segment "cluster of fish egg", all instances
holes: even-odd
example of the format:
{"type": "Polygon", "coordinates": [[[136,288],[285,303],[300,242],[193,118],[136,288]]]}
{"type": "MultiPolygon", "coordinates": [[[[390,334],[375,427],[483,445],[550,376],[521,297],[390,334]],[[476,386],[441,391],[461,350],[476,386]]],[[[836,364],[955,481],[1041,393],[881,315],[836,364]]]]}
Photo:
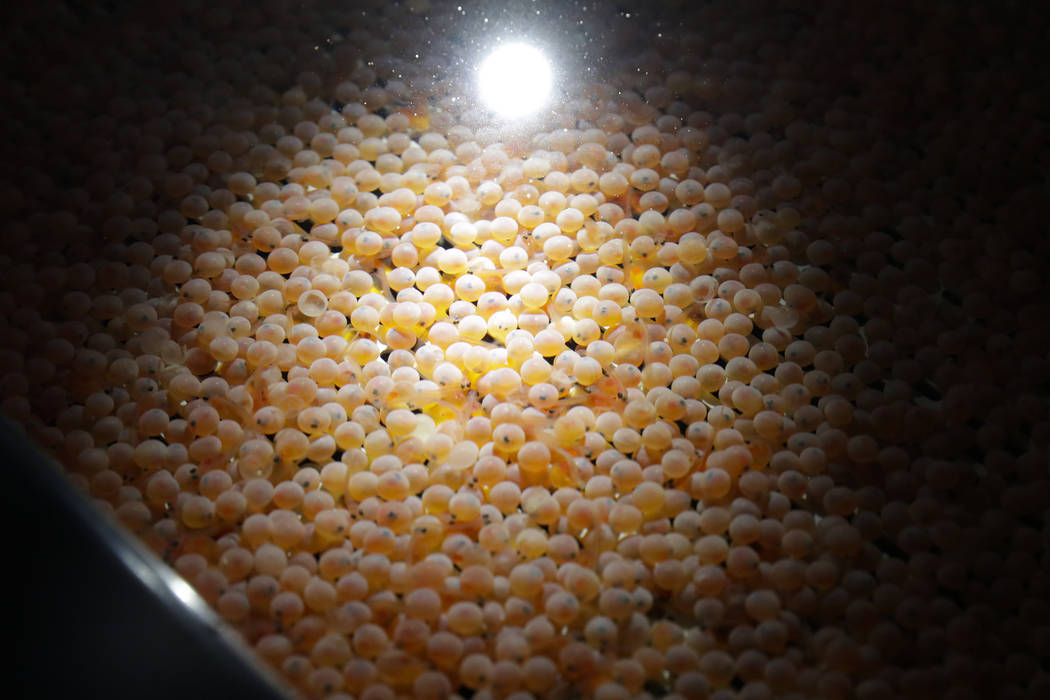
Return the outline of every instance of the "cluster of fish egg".
{"type": "MultiPolygon", "coordinates": [[[[908,103],[888,75],[869,98],[834,94],[843,66],[874,75],[849,46],[824,46],[841,60],[785,59],[791,18],[711,46],[689,32],[631,60],[635,66],[556,105],[549,125],[509,136],[470,118],[446,84],[415,82],[372,34],[346,40],[376,50],[376,60],[341,67],[339,45],[313,69],[221,99],[185,78],[173,97],[115,98],[91,125],[91,167],[72,188],[39,168],[5,191],[5,207],[23,213],[4,260],[3,411],[64,463],[75,483],[152,546],[304,696],[341,698],[742,697],[1021,697],[1046,690],[1050,635],[1047,494],[1046,316],[1036,260],[1047,245],[1024,240],[1038,190],[979,190],[961,204],[951,194],[968,184],[941,177],[958,144],[977,142],[984,103],[956,108],[929,138],[926,158],[868,134],[895,134],[908,103]]],[[[1001,157],[1000,170],[1024,168],[1019,152],[991,146],[958,155],[963,170],[1001,157]]],[[[183,55],[188,70],[208,74],[207,49],[183,55]]],[[[718,30],[716,7],[695,21],[718,30]]],[[[214,10],[206,24],[221,28],[232,19],[214,10]]]]}

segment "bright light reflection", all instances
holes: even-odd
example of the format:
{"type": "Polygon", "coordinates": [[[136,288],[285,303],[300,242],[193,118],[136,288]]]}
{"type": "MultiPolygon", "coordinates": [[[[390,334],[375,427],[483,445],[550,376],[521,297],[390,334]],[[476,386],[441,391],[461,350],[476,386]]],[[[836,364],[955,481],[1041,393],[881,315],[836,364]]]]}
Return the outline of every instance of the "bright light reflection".
{"type": "Polygon", "coordinates": [[[173,576],[169,583],[172,591],[183,603],[191,607],[196,608],[200,606],[200,598],[196,592],[187,582],[180,578],[173,576]]]}
{"type": "Polygon", "coordinates": [[[545,56],[535,48],[519,42],[500,46],[483,61],[478,72],[478,86],[481,98],[485,105],[502,117],[508,119],[522,118],[536,112],[547,102],[552,85],[552,75],[550,66],[545,56]]]}

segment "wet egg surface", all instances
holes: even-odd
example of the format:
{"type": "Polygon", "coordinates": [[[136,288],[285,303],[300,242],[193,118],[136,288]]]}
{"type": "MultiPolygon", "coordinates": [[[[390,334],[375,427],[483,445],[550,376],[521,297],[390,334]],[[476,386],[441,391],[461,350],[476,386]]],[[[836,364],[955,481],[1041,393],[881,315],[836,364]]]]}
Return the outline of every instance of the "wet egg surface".
{"type": "Polygon", "coordinates": [[[1,406],[93,502],[147,542],[304,698],[815,698],[1046,697],[1050,656],[1048,314],[1044,285],[1046,180],[1037,92],[1015,78],[1047,70],[1022,35],[1007,53],[996,51],[1002,19],[977,6],[892,11],[862,2],[805,13],[762,3],[622,3],[620,10],[534,3],[512,10],[416,0],[403,3],[266,3],[262,6],[50,16],[55,67],[15,66],[34,80],[15,85],[1,201],[5,211],[0,347],[1,406]],[[527,120],[509,123],[474,93],[472,52],[500,44],[484,27],[549,30],[555,94],[527,120]],[[56,47],[84,23],[99,59],[85,67],[56,47]]]}

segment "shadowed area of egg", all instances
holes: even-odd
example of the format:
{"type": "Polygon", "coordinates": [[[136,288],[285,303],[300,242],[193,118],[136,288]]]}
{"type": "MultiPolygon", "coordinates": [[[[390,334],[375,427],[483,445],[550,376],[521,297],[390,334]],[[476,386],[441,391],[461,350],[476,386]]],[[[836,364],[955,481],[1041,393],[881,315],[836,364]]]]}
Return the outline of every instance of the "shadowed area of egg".
{"type": "MultiPolygon", "coordinates": [[[[13,9],[1,56],[7,78],[0,202],[6,215],[0,261],[0,410],[39,450],[61,463],[73,489],[157,553],[296,692],[307,698],[952,698],[1050,696],[1048,317],[1044,282],[1047,114],[1040,98],[1046,75],[1039,25],[1015,5],[896,3],[286,2],[40,4],[13,9]],[[525,120],[506,119],[476,93],[478,68],[492,49],[524,38],[551,63],[552,97],[525,120]]],[[[62,646],[66,599],[48,588],[46,639],[25,615],[23,654],[38,660],[62,646]]],[[[42,536],[16,555],[21,566],[51,539],[42,536]]],[[[26,693],[47,695],[47,679],[31,678],[26,693]]],[[[108,601],[114,621],[128,618],[128,606],[108,601]]],[[[145,633],[121,622],[130,646],[145,633]]]]}

